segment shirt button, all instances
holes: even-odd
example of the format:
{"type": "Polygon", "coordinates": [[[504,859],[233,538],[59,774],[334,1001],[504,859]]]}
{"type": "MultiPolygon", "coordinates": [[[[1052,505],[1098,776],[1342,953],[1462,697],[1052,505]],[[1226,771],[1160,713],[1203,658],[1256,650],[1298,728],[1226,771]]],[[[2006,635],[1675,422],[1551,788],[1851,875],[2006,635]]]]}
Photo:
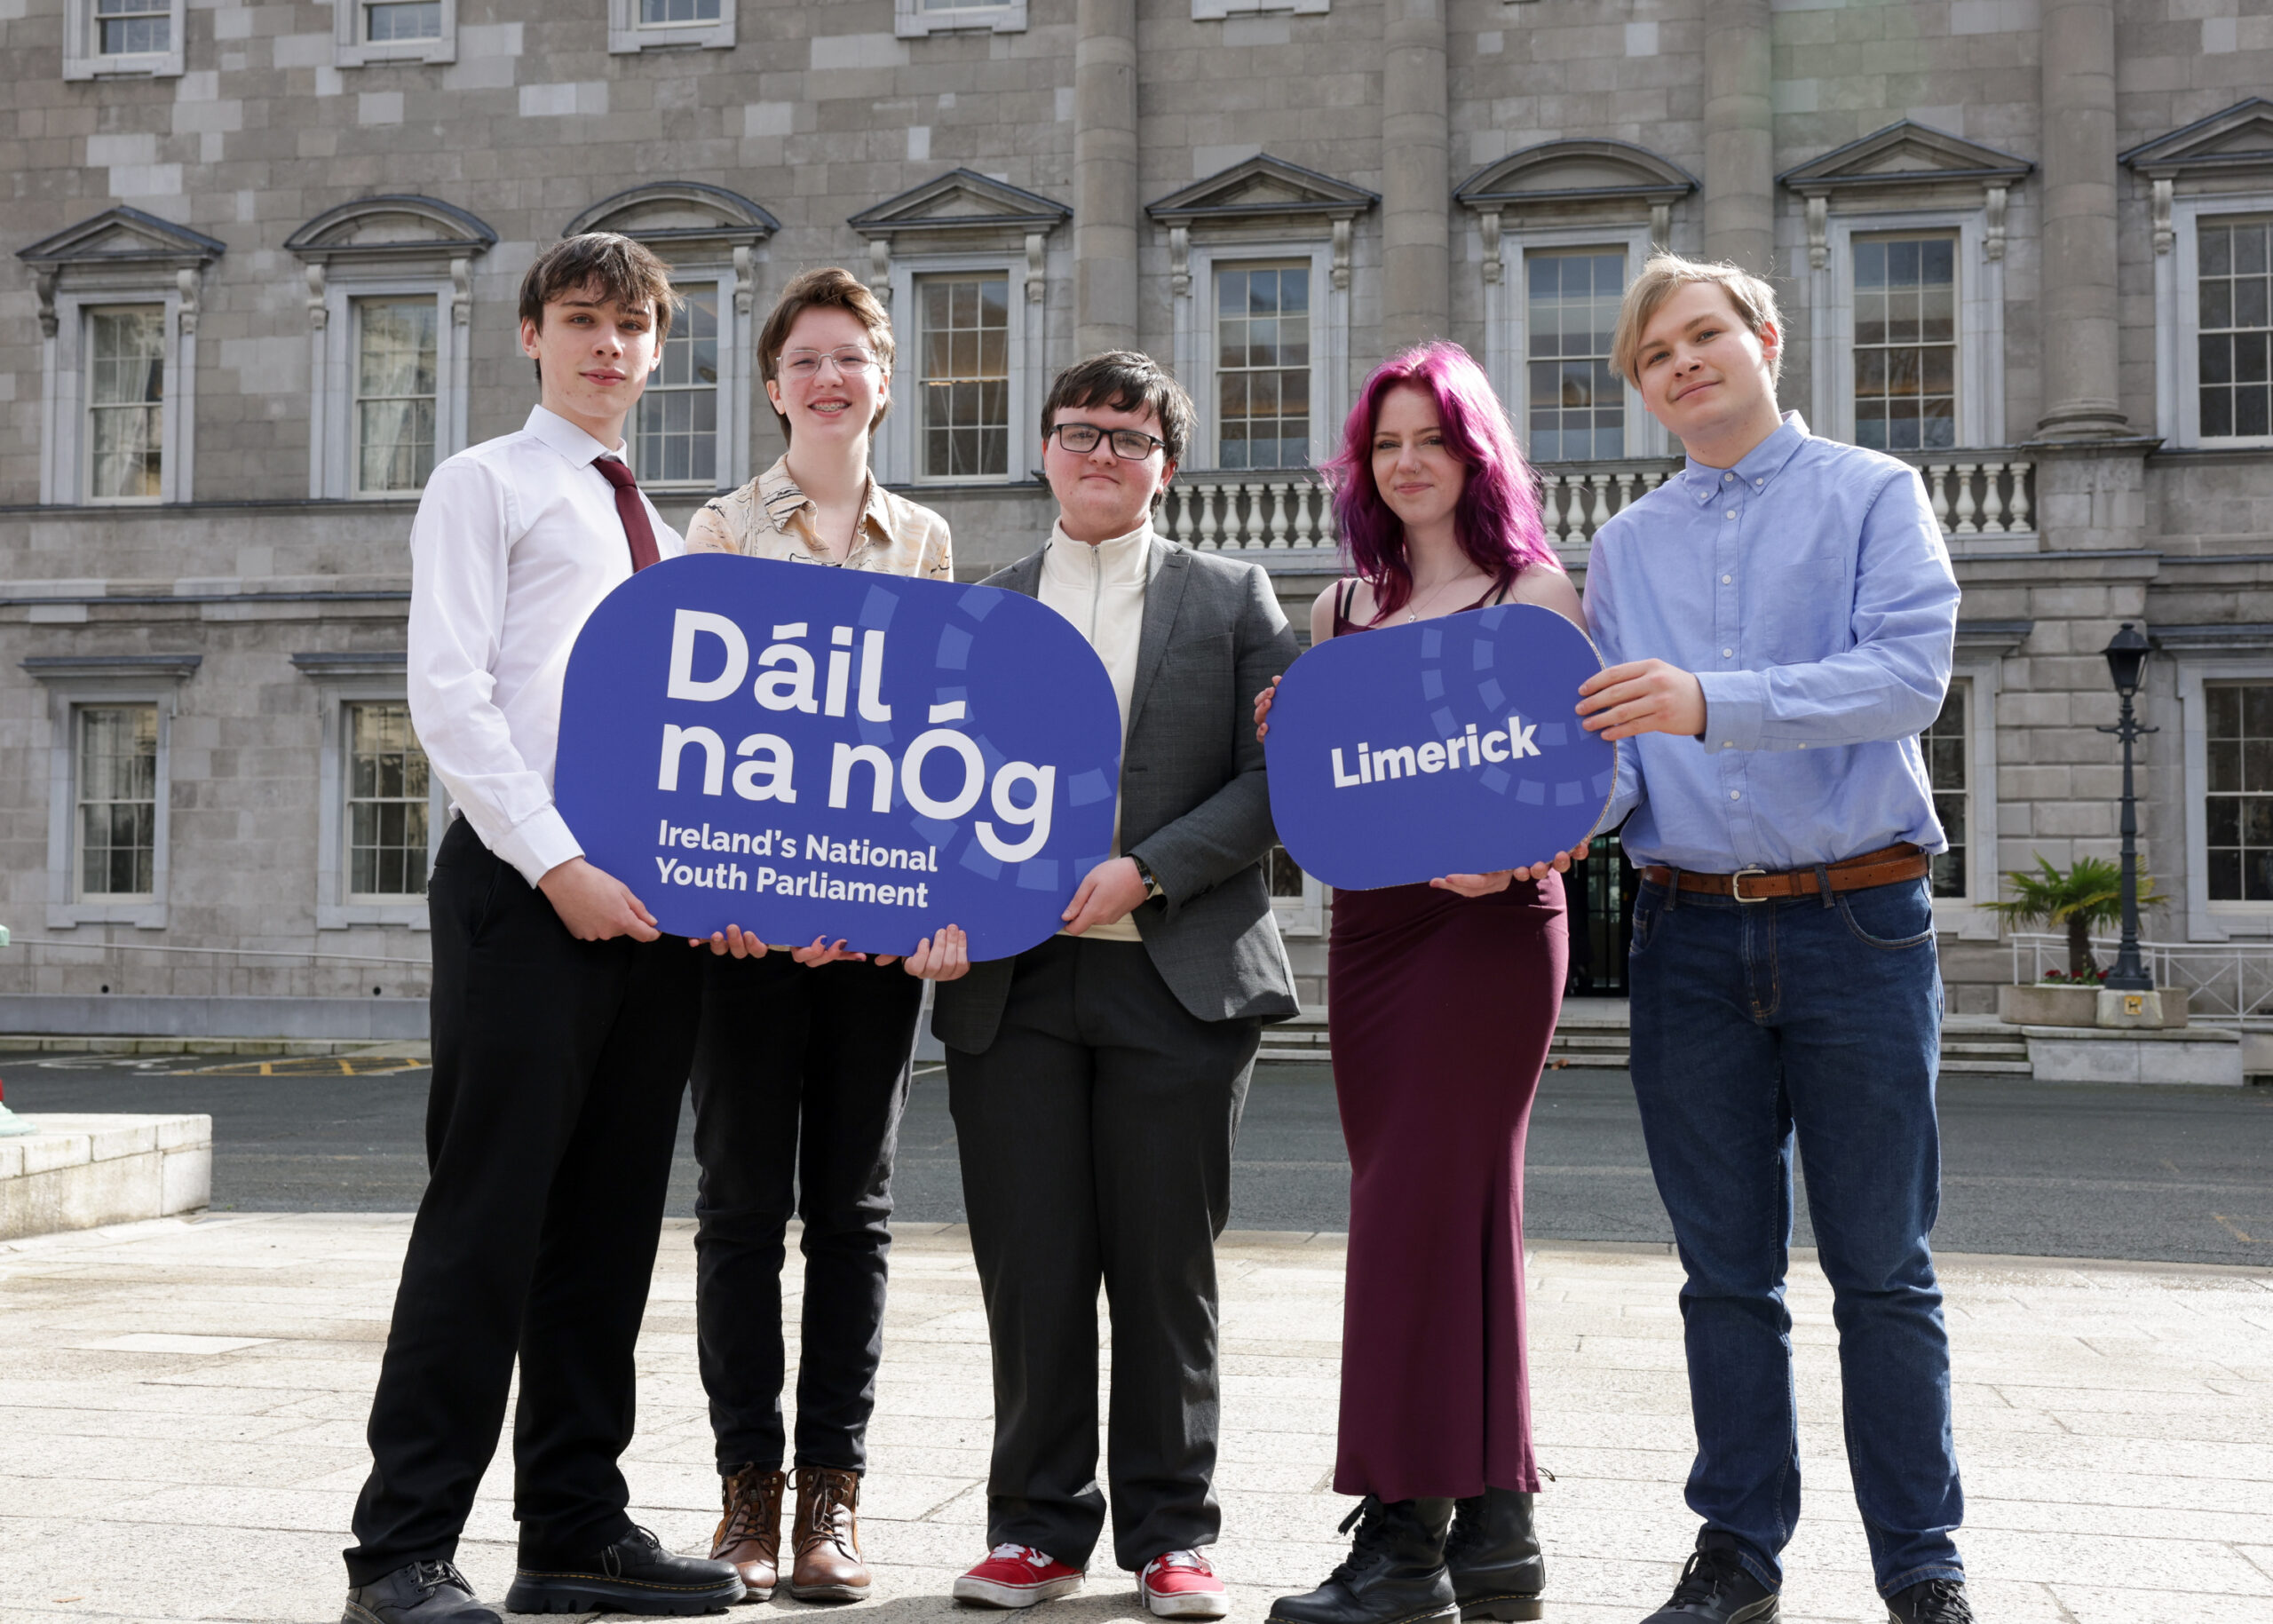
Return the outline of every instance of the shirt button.
{"type": "Polygon", "coordinates": [[[1733,658],[1733,652],[1732,648],[1723,648],[1723,658],[1733,658]]]}
{"type": "Polygon", "coordinates": [[[1733,741],[1724,741],[1722,748],[1724,749],[1733,749],[1733,741]]]}
{"type": "Polygon", "coordinates": [[[1754,483],[1755,488],[1759,488],[1764,486],[1764,479],[1755,479],[1754,483]]]}
{"type": "Polygon", "coordinates": [[[1724,518],[1728,519],[1734,519],[1737,516],[1736,510],[1729,510],[1724,512],[1724,518]]]}
{"type": "Polygon", "coordinates": [[[1740,800],[1740,792],[1734,790],[1729,791],[1729,798],[1732,801],[1736,801],[1740,800]]]}
{"type": "Polygon", "coordinates": [[[1723,479],[1724,483],[1730,482],[1733,480],[1734,475],[1730,472],[1724,472],[1723,479]]]}
{"type": "Polygon", "coordinates": [[[1731,583],[1732,580],[1732,576],[1729,574],[1723,574],[1721,578],[1722,583],[1726,584],[1731,583]]]}

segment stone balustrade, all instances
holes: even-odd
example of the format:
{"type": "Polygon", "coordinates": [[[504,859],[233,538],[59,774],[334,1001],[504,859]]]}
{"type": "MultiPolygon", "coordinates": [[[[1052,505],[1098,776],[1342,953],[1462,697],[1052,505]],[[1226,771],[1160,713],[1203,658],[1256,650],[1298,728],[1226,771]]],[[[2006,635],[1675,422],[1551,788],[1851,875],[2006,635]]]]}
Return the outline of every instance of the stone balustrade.
{"type": "MultiPolygon", "coordinates": [[[[1238,551],[1331,548],[1338,542],[1328,494],[1317,474],[1307,470],[1185,474],[1169,488],[1159,523],[1163,533],[1196,548],[1238,551]]],[[[1968,537],[2034,538],[2033,458],[1993,448],[1904,457],[1921,472],[1944,534],[1960,544],[1968,537]]],[[[1534,465],[1542,521],[1549,543],[1575,566],[1600,526],[1682,469],[1678,457],[1534,465]]]]}
{"type": "Polygon", "coordinates": [[[1238,550],[1332,548],[1337,540],[1328,494],[1319,478],[1308,469],[1180,475],[1169,487],[1157,526],[1164,535],[1198,549],[1238,550]]]}

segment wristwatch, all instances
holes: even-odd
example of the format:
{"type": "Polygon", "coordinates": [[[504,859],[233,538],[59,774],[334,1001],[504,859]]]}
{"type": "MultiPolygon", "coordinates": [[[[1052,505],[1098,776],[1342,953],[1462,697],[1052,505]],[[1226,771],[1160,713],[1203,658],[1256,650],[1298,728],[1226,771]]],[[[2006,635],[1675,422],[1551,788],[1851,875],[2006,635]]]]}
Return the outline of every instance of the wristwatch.
{"type": "Polygon", "coordinates": [[[1146,888],[1147,900],[1164,897],[1164,891],[1159,880],[1145,860],[1139,855],[1132,852],[1128,854],[1146,888]]]}

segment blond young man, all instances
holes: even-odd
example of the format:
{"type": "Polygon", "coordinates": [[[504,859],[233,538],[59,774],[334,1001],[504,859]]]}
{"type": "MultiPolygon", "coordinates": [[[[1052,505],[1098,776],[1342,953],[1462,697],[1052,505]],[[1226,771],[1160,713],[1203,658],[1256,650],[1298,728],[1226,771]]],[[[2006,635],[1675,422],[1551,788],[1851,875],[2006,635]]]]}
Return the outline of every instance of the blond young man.
{"type": "Polygon", "coordinates": [[[433,1073],[426,1128],[431,1175],[412,1232],[368,1431],[375,1465],[355,1508],[345,1624],[499,1624],[452,1562],[479,1484],[495,1450],[518,1359],[521,1390],[513,1430],[519,1567],[505,1604],[511,1611],[687,1613],[724,1609],[745,1590],[730,1565],[673,1556],[625,1516],[629,1490],[616,1462],[633,1435],[635,1343],[645,1311],[699,1008],[701,959],[685,941],[660,938],[653,918],[628,885],[589,862],[551,800],[566,655],[591,609],[635,570],[682,551],[624,463],[623,426],[658,359],[673,307],[667,267],[630,238],[588,233],[539,254],[520,288],[520,347],[536,363],[541,397],[523,429],[451,456],[429,478],[413,527],[408,697],[419,738],[452,800],[452,819],[432,871],[433,1073]]]}
{"type": "Polygon", "coordinates": [[[1736,267],[1657,257],[1628,291],[1613,341],[1614,364],[1689,454],[1686,469],[1602,527],[1585,580],[1587,616],[1610,666],[1581,688],[1585,726],[1627,744],[1610,812],[1643,878],[1631,939],[1632,1071],[1646,1143],[1688,1277],[1681,1293],[1698,1447],[1686,1498],[1705,1525],[1676,1589],[1650,1624],[1754,1624],[1778,1617],[1779,1557],[1801,1510],[1786,1279],[1794,1137],[1803,1155],[1820,1261],[1835,1293],[1849,1464],[1881,1595],[1895,1624],[1970,1624],[1961,1564],[1952,1536],[1963,1510],[1951,1425],[1948,1344],[1928,1240],[1939,1199],[1936,1082],[1942,998],[1928,875],[1929,854],[1944,850],[1915,737],[1937,715],[1947,690],[1959,594],[1941,533],[1916,471],[1890,456],[1819,439],[1775,400],[1783,337],[1768,284],[1736,267]]]}
{"type": "MultiPolygon", "coordinates": [[[[699,1164],[697,1312],[701,1372],[709,1403],[724,1506],[710,1555],[733,1565],[755,1600],[768,1600],[780,1582],[800,1601],[863,1600],[873,1584],[859,1543],[858,1506],[882,1347],[893,1162],[925,976],[953,975],[963,963],[961,933],[949,925],[900,968],[821,942],[775,955],[736,927],[712,944],[692,1082],[699,1164]],[[784,1573],[780,1545],[788,1448],[780,1403],[787,1372],[781,1302],[787,1221],[802,1218],[803,1319],[797,1384],[792,1559],[784,1573]]],[[[757,479],[701,509],[689,528],[688,548],[827,566],[951,581],[951,535],[941,516],[883,489],[870,471],[871,433],[889,409],[894,344],[888,317],[865,282],[833,266],[793,278],[763,327],[756,345],[761,372],[788,448],[757,479]]]]}

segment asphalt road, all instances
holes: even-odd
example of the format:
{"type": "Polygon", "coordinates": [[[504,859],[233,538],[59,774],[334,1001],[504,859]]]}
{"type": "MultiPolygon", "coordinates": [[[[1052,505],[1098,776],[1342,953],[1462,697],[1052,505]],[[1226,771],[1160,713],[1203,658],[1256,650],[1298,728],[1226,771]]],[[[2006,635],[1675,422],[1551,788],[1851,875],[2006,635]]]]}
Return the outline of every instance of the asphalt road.
{"type": "MultiPolygon", "coordinates": [[[[1954,1078],[1941,1089],[1945,1181],[1936,1246],[1943,1251],[2273,1264],[2273,1089],[2087,1087],[1954,1078]]],[[[215,1117],[214,1207],[243,1210],[408,1210],[425,1179],[421,1134],[427,1072],[415,1067],[345,1076],[340,1061],[0,1058],[7,1102],[20,1111],[204,1112],[215,1117]]],[[[1547,1073],[1533,1119],[1528,1164],[1528,1229],[1535,1239],[1660,1241],[1671,1239],[1649,1174],[1627,1075],[1617,1072],[1568,1070],[1547,1073]]],[[[1309,1231],[1347,1227],[1347,1173],[1331,1085],[1322,1065],[1259,1066],[1235,1159],[1234,1227],[1309,1231]]],[[[897,1189],[900,1216],[918,1223],[961,1220],[961,1188],[943,1072],[920,1073],[902,1133],[897,1189]]],[[[685,1113],[669,1210],[692,1216],[696,1178],[685,1113]]],[[[1802,1192],[1795,1240],[1812,1240],[1802,1192]]]]}

